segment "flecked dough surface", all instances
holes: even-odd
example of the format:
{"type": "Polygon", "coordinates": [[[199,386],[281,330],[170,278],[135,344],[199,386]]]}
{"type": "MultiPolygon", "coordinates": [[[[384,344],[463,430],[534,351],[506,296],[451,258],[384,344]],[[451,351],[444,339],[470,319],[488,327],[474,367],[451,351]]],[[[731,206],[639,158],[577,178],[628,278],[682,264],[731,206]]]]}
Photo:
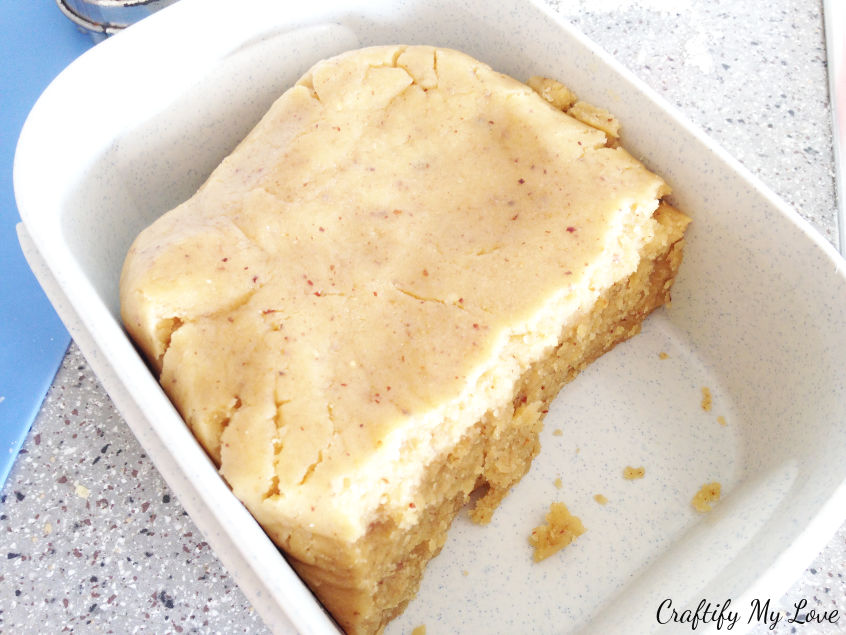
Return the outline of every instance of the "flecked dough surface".
{"type": "Polygon", "coordinates": [[[383,496],[400,497],[402,484],[386,483],[372,465],[391,465],[424,452],[419,438],[403,442],[429,411],[460,398],[468,383],[499,361],[505,342],[521,336],[552,296],[578,303],[581,292],[592,287],[597,264],[633,263],[648,235],[624,245],[618,235],[621,215],[646,202],[639,212],[645,226],[666,185],[621,148],[607,147],[605,133],[562,113],[526,86],[461,53],[443,49],[395,46],[365,49],[320,62],[283,96],[197,193],[142,232],[128,253],[121,280],[122,315],[127,328],[161,374],[162,384],[235,491],[253,510],[260,508],[324,533],[353,539],[366,528],[368,505],[350,505],[349,490],[382,487],[383,496]]]}

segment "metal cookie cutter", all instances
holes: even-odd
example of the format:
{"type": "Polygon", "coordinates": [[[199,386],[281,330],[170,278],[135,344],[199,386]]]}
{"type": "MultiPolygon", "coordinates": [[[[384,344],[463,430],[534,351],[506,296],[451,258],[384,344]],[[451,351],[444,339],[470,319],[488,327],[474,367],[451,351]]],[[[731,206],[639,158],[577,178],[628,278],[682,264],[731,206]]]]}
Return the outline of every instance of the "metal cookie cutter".
{"type": "Polygon", "coordinates": [[[95,40],[103,39],[121,30],[156,11],[177,1],[178,0],[56,0],[60,9],[66,16],[83,29],[90,32],[95,40]]]}

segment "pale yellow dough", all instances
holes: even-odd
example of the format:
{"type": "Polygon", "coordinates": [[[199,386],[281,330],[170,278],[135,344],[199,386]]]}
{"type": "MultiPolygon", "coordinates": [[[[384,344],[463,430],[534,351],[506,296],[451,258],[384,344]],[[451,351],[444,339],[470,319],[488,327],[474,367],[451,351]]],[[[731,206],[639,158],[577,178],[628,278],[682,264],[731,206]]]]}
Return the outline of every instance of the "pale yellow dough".
{"type": "MultiPolygon", "coordinates": [[[[524,85],[459,52],[428,47],[389,46],[351,52],[320,63],[276,101],[264,118],[193,197],[142,231],[130,250],[120,279],[124,325],[148,357],[166,391],[230,485],[349,632],[377,631],[413,595],[422,566],[439,548],[450,520],[475,486],[488,483],[491,505],[478,518],[484,521],[509,485],[525,472],[536,448],[507,470],[488,441],[498,421],[525,423],[534,437],[553,391],[594,357],[635,332],[643,315],[666,299],[679,258],[684,217],[666,207],[664,224],[652,217],[668,187],[623,149],[609,146],[605,133],[565,114],[524,85]],[[669,264],[651,292],[632,286],[637,315],[609,328],[606,343],[590,345],[595,334],[580,321],[614,299],[611,289],[635,275],[642,261],[664,258],[669,264]],[[540,384],[526,374],[552,353],[570,327],[576,360],[548,370],[560,379],[536,390],[526,404],[515,401],[515,386],[540,384]]],[[[648,289],[651,268],[638,283],[648,289]]]]}

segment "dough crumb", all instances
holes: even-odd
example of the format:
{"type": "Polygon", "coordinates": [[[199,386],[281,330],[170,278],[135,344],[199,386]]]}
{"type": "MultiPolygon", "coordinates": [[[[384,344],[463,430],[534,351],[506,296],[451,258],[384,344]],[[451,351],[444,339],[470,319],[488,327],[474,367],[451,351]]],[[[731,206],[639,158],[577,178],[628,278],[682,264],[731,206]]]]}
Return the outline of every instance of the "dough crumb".
{"type": "Polygon", "coordinates": [[[556,429],[552,431],[553,436],[563,436],[563,431],[560,429],[556,429]]]}
{"type": "Polygon", "coordinates": [[[608,501],[608,499],[602,494],[597,494],[592,498],[598,503],[602,505],[606,505],[608,501]]]}
{"type": "Polygon", "coordinates": [[[710,389],[707,387],[701,387],[702,395],[701,407],[704,411],[709,412],[711,411],[712,403],[712,397],[710,389]]]}
{"type": "Polygon", "coordinates": [[[717,417],[717,422],[722,426],[726,426],[727,424],[727,422],[724,416],[723,417],[722,415],[717,417]]]}
{"type": "Polygon", "coordinates": [[[571,90],[561,83],[553,79],[539,76],[533,76],[528,79],[527,84],[531,88],[546,100],[559,109],[566,112],[577,101],[577,97],[571,90]]]}
{"type": "Polygon", "coordinates": [[[538,526],[533,529],[529,537],[529,542],[534,548],[533,560],[539,562],[559,551],[585,532],[585,528],[580,519],[571,514],[564,503],[555,502],[550,505],[550,510],[546,515],[547,524],[538,526]]]}
{"type": "Polygon", "coordinates": [[[587,125],[602,131],[606,134],[609,144],[614,145],[620,135],[620,122],[608,111],[604,109],[579,100],[575,94],[567,87],[556,80],[539,76],[533,76],[527,81],[527,85],[554,106],[587,125]]]}
{"type": "Polygon", "coordinates": [[[605,132],[610,141],[614,141],[620,137],[620,122],[609,111],[582,101],[578,101],[566,111],[571,116],[585,124],[605,132]]]}
{"type": "Polygon", "coordinates": [[[625,479],[630,480],[642,479],[645,475],[645,468],[641,467],[635,468],[628,465],[623,471],[623,475],[625,479]]]}
{"type": "Polygon", "coordinates": [[[563,485],[562,479],[560,477],[555,479],[554,484],[556,488],[561,489],[563,485]]]}
{"type": "Polygon", "coordinates": [[[704,484],[694,496],[691,502],[694,508],[698,511],[704,513],[712,510],[712,504],[720,500],[721,492],[721,485],[718,481],[704,484]]]}
{"type": "Polygon", "coordinates": [[[665,352],[661,351],[658,355],[660,359],[664,360],[669,358],[669,355],[665,352]]]}
{"type": "Polygon", "coordinates": [[[412,635],[426,635],[426,626],[424,625],[419,625],[412,630],[412,635]]]}

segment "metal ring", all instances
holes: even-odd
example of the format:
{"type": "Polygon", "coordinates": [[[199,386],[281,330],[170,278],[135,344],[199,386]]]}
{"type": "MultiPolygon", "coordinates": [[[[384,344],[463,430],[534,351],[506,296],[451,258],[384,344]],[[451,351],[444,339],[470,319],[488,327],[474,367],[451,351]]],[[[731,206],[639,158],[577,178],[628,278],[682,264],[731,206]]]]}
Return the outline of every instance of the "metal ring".
{"type": "Polygon", "coordinates": [[[176,1],[174,0],[56,0],[58,7],[69,19],[82,28],[96,34],[110,35],[119,31],[133,23],[176,1]]]}

